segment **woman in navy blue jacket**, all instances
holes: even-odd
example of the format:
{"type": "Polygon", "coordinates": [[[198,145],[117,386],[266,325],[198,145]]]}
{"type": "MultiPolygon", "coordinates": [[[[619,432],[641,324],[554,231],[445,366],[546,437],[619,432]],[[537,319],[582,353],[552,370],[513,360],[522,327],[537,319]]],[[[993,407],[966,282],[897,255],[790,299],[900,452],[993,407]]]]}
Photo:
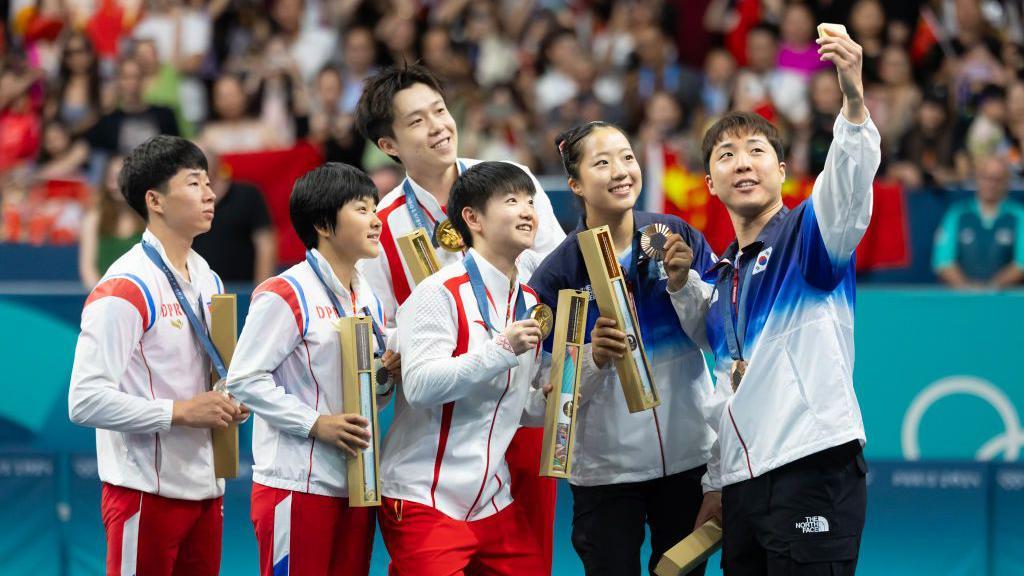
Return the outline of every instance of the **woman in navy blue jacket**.
{"type": "Polygon", "coordinates": [[[648,566],[651,574],[662,553],[691,532],[702,500],[702,479],[715,437],[702,416],[702,407],[713,391],[705,361],[697,345],[686,336],[676,311],[680,301],[702,289],[701,275],[717,260],[701,233],[676,216],[648,213],[633,209],[643,184],[641,170],[627,136],[617,127],[606,122],[593,122],[569,130],[556,140],[570,188],[585,211],[578,227],[542,263],[529,282],[543,301],[554,308],[559,290],[567,288],[590,291],[590,279],[578,245],[577,232],[607,224],[636,309],[640,329],[662,405],[637,413],[629,413],[613,361],[627,353],[626,335],[608,318],[601,318],[596,303],[589,306],[572,470],[570,482],[574,497],[573,544],[589,574],[639,574],[645,522],[651,529],[652,556],[648,566]],[[651,259],[639,247],[643,230],[653,225],[667,237],[664,254],[651,259]]]}

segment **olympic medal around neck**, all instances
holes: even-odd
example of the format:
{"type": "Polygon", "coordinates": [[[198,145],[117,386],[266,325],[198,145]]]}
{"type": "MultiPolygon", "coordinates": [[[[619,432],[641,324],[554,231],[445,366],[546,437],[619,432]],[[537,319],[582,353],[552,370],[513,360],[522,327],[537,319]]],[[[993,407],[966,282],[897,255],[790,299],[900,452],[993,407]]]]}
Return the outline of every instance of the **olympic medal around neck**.
{"type": "Polygon", "coordinates": [[[447,219],[441,222],[435,227],[434,234],[437,244],[449,252],[460,252],[465,248],[465,244],[461,235],[453,226],[451,220],[447,219]]]}

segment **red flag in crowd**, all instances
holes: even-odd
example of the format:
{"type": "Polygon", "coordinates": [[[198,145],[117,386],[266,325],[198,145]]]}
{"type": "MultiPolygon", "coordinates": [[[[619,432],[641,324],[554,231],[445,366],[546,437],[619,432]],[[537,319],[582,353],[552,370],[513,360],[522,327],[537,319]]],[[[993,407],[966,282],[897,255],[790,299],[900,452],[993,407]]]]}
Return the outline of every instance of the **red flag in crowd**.
{"type": "Polygon", "coordinates": [[[310,170],[322,164],[323,159],[318,149],[306,142],[301,142],[291,149],[223,155],[222,160],[230,169],[232,179],[252,183],[259,187],[263,192],[273,224],[277,231],[279,263],[291,264],[302,260],[305,249],[290,223],[289,208],[289,200],[292,189],[296,180],[310,170]]]}

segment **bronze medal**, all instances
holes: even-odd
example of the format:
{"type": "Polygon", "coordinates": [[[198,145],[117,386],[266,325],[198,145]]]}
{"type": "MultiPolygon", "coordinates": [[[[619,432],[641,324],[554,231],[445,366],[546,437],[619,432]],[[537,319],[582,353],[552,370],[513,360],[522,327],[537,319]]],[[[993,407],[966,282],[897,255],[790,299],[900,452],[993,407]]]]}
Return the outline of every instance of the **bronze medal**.
{"type": "Polygon", "coordinates": [[[389,382],[391,378],[390,372],[385,368],[380,358],[374,358],[374,378],[376,386],[386,386],[389,382]]]}
{"type": "Polygon", "coordinates": [[[671,231],[667,225],[660,223],[648,225],[642,232],[640,243],[641,250],[652,260],[659,261],[663,260],[668,237],[671,231]]]}
{"type": "Polygon", "coordinates": [[[438,245],[450,252],[459,252],[463,250],[465,245],[460,233],[456,230],[448,218],[439,223],[435,228],[434,236],[438,245]]]}
{"type": "Polygon", "coordinates": [[[541,340],[546,339],[552,330],[554,321],[554,315],[551,308],[545,304],[537,304],[528,310],[528,317],[538,322],[542,333],[541,340]]]}
{"type": "Polygon", "coordinates": [[[731,383],[734,394],[737,390],[744,376],[747,366],[747,362],[744,360],[734,360],[731,370],[731,383]]]}

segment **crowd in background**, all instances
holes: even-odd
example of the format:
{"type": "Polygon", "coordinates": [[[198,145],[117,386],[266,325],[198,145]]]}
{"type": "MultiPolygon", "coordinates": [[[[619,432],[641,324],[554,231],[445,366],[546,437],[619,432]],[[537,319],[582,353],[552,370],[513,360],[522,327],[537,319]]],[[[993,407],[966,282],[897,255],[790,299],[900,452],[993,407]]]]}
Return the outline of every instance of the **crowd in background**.
{"type": "Polygon", "coordinates": [[[64,203],[48,222],[49,237],[85,237],[97,231],[123,239],[135,238],[140,229],[112,191],[113,173],[123,154],[152,135],[163,132],[193,138],[212,156],[287,147],[305,140],[320,148],[325,160],[347,162],[368,171],[385,192],[401,179],[401,169],[355,131],[352,115],[365,78],[384,65],[420,61],[445,79],[448,104],[460,128],[460,157],[515,160],[539,174],[561,174],[553,137],[571,125],[598,119],[616,122],[632,134],[637,151],[668,146],[692,171],[703,173],[698,141],[708,125],[728,110],[754,111],[767,117],[783,130],[789,177],[813,177],[822,167],[842,98],[833,68],[818,58],[815,41],[818,22],[843,22],[864,51],[867,108],[882,134],[883,163],[879,175],[931,193],[973,185],[978,158],[1001,158],[1007,167],[1006,188],[1019,188],[1024,160],[1024,13],[1021,0],[913,0],[884,3],[878,0],[609,0],[603,1],[535,0],[0,0],[0,181],[4,213],[0,242],[30,242],[33,231],[16,217],[41,182],[85,181],[93,191],[84,203],[64,203]]]}

